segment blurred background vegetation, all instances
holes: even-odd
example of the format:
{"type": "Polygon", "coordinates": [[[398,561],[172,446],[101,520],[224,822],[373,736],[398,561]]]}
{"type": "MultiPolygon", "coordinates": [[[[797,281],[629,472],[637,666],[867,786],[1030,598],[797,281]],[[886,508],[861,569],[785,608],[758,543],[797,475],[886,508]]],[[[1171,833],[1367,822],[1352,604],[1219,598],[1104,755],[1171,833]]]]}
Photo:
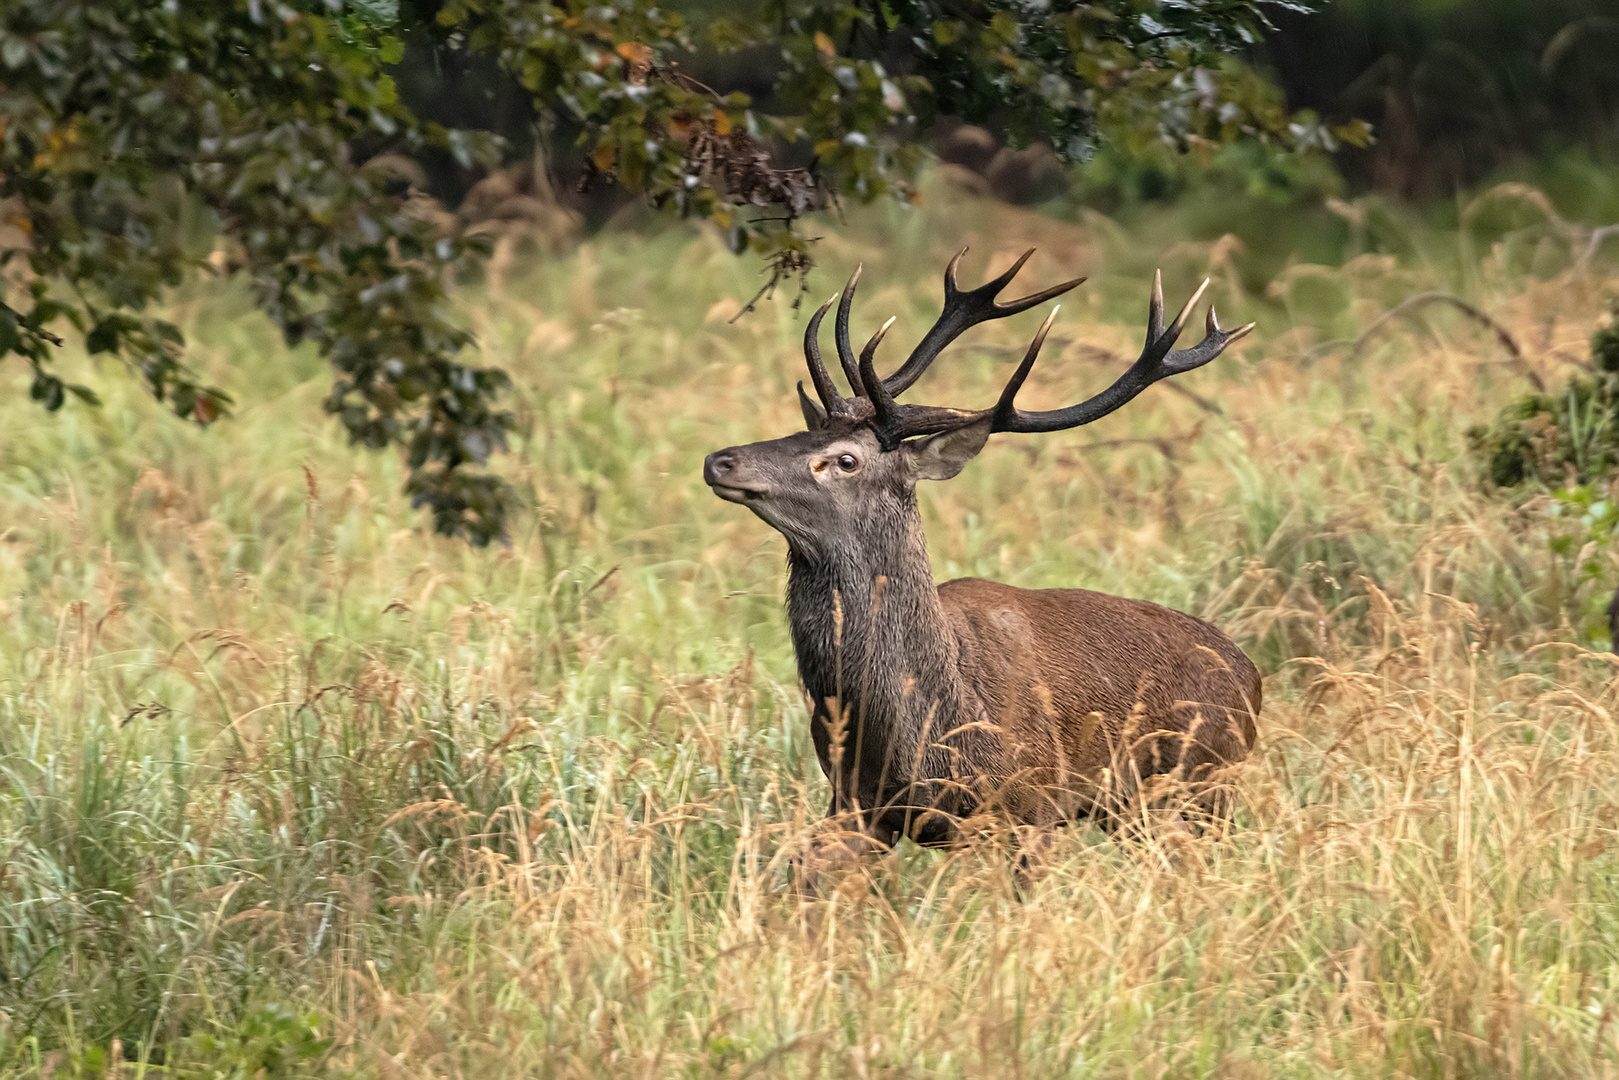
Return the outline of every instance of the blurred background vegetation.
{"type": "MultiPolygon", "coordinates": [[[[1245,144],[1218,155],[1191,153],[1147,136],[1126,147],[1106,147],[1058,184],[1008,190],[1016,202],[1040,195],[1111,208],[1124,203],[1172,201],[1194,184],[1234,180],[1253,193],[1287,201],[1346,189],[1423,200],[1452,201],[1457,191],[1495,177],[1614,163],[1619,143],[1619,3],[1605,0],[1336,0],[1312,12],[1266,8],[1278,29],[1248,51],[1247,59],[1281,86],[1291,110],[1308,109],[1336,123],[1363,118],[1375,128],[1374,144],[1338,146],[1328,167],[1306,167],[1245,144]],[[1567,153],[1580,164],[1559,165],[1567,153]]],[[[559,193],[569,199],[584,159],[565,131],[544,131],[525,93],[493,64],[420,41],[413,43],[398,71],[402,92],[415,110],[450,126],[491,130],[505,136],[510,160],[526,159],[543,144],[559,193]]],[[[782,60],[766,48],[723,53],[704,47],[684,63],[691,74],[723,93],[740,89],[768,112],[782,60]]],[[[456,205],[482,172],[458,166],[448,153],[429,153],[425,161],[435,194],[456,205]]],[[[747,0],[678,0],[670,6],[698,26],[752,9],[747,0]]],[[[1004,119],[990,116],[983,125],[1004,140],[1004,119]]],[[[591,222],[602,220],[602,205],[581,199],[591,222]]],[[[625,192],[595,191],[609,204],[628,200],[625,192]]],[[[422,15],[430,17],[438,4],[422,0],[422,15]]],[[[934,142],[949,135],[948,121],[934,142]]]]}
{"type": "Polygon", "coordinates": [[[1279,12],[1280,32],[1268,39],[1263,54],[1295,107],[1363,117],[1376,125],[1377,145],[1366,149],[1347,148],[1336,159],[1341,172],[1357,186],[1408,197],[1450,197],[1458,188],[1477,184],[1504,168],[1526,160],[1544,163],[1570,150],[1610,161],[1619,141],[1619,5],[1599,0],[1338,0],[1311,18],[1279,12]]]}
{"type": "MultiPolygon", "coordinates": [[[[1083,160],[1063,162],[1040,142],[1026,143],[994,112],[970,126],[945,115],[926,138],[952,178],[978,193],[1079,223],[1098,213],[1128,231],[1208,243],[1226,236],[1230,266],[1260,296],[1291,264],[1338,264],[1366,253],[1413,255],[1406,230],[1380,214],[1456,232],[1477,252],[1532,220],[1589,228],[1587,258],[1619,251],[1619,230],[1602,230],[1619,217],[1619,1],[1604,0],[1336,0],[1313,11],[1266,7],[1276,29],[1240,55],[1254,78],[1280,88],[1290,114],[1318,119],[1326,131],[1364,120],[1373,132],[1363,146],[1342,140],[1293,146],[1242,137],[1224,145],[1176,142],[1144,124],[1133,135],[1102,142],[1083,160]],[[1514,182],[1534,189],[1536,198],[1474,197],[1514,182]]],[[[414,108],[446,124],[488,128],[504,137],[510,167],[504,176],[462,167],[446,152],[429,150],[421,158],[423,184],[464,216],[523,217],[525,203],[503,199],[537,189],[527,172],[538,161],[564,237],[588,235],[614,220],[649,222],[633,193],[609,185],[582,183],[586,169],[577,130],[535,116],[522,91],[494,68],[416,41],[400,68],[401,91],[414,108]]],[[[768,48],[724,53],[704,47],[684,62],[691,73],[721,92],[742,90],[768,111],[781,62],[768,48]]],[[[698,27],[748,8],[742,0],[679,0],[671,6],[698,27]]],[[[1542,261],[1542,277],[1561,268],[1542,261]]]]}

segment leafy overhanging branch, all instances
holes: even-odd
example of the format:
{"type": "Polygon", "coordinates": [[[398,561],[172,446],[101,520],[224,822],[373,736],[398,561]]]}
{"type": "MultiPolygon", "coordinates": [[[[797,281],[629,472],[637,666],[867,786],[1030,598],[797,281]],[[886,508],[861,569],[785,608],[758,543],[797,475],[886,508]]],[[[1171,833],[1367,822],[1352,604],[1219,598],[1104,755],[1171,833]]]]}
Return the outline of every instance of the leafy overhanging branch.
{"type": "Polygon", "coordinates": [[[0,209],[25,238],[1,253],[0,356],[15,352],[32,367],[32,396],[54,411],[71,395],[94,403],[93,390],[64,382],[50,366],[63,320],[81,333],[90,352],[122,358],[175,414],[206,425],[225,413],[232,401],[185,366],[183,335],[149,310],[188,275],[213,269],[242,275],[288,342],[312,341],[335,371],[325,407],[360,444],[404,452],[413,504],[430,508],[436,530],[482,543],[504,536],[513,492],[481,467],[504,446],[514,419],[497,402],[510,383],[504,372],[464,361],[472,339],[454,318],[446,289],[487,254],[481,239],[441,230],[419,215],[389,177],[354,160],[354,146],[415,152],[438,145],[467,165],[499,158],[495,139],[419,122],[400,102],[389,73],[410,34],[430,35],[440,46],[492,55],[532,94],[537,111],[571,116],[593,169],[674,213],[713,222],[774,268],[765,290],[812,265],[799,220],[838,199],[915,198],[923,134],[939,117],[996,118],[1015,141],[1047,140],[1066,158],[1083,159],[1100,140],[1150,141],[1193,150],[1250,137],[1305,151],[1365,137],[1362,128],[1325,129],[1309,115],[1288,115],[1275,90],[1231,57],[1268,28],[1261,0],[1113,0],[1033,6],[1014,0],[765,0],[750,16],[721,18],[693,31],[676,12],[639,0],[608,6],[573,0],[452,0],[434,7],[377,0],[12,0],[0,21],[0,209]],[[678,68],[699,33],[722,50],[768,43],[781,58],[773,114],[739,93],[719,95],[678,68]],[[814,164],[780,164],[782,152],[814,164]]]}
{"type": "Polygon", "coordinates": [[[435,138],[468,158],[491,149],[466,136],[424,129],[400,105],[386,67],[401,56],[400,41],[368,16],[381,5],[334,10],[323,2],[150,4],[139,0],[21,1],[9,6],[0,33],[1,194],[28,240],[0,256],[14,271],[0,306],[0,352],[17,352],[33,366],[33,396],[55,410],[68,392],[93,401],[89,388],[68,385],[50,371],[51,325],[64,318],[83,334],[88,350],[124,359],[177,415],[206,425],[224,413],[231,399],[184,366],[182,332],[147,310],[188,273],[208,270],[217,239],[225,239],[223,269],[247,277],[259,305],[291,344],[312,341],[337,374],[325,405],[358,443],[405,448],[412,471],[407,485],[416,504],[431,507],[436,529],[484,543],[502,534],[509,494],[499,482],[467,471],[503,447],[513,418],[493,404],[508,381],[503,372],[462,362],[471,339],[451,315],[445,283],[480,254],[474,242],[434,232],[382,178],[351,162],[349,147],[362,138],[422,145],[435,138]]]}

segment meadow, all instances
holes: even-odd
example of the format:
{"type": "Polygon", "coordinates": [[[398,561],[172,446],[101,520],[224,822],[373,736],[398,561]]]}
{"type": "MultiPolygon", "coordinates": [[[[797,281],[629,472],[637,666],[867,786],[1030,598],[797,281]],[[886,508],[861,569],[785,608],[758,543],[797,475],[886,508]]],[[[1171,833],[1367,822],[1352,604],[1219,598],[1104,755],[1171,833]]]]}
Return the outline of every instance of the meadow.
{"type": "MultiPolygon", "coordinates": [[[[1511,496],[1484,487],[1464,434],[1539,379],[1554,387],[1578,369],[1619,285],[1615,253],[1528,187],[1482,193],[1443,228],[1374,198],[1332,204],[1333,255],[1266,253],[1256,239],[1185,240],[1195,209],[1123,223],[1092,212],[1064,222],[971,199],[937,179],[918,210],[869,209],[817,224],[815,303],[865,261],[857,337],[894,313],[890,363],[936,316],[942,266],[966,242],[968,283],[1037,243],[1028,288],[1083,272],[1093,279],[1069,297],[1020,404],[1065,405],[1107,384],[1138,351],[1152,271],[1162,265],[1172,306],[1207,274],[1224,322],[1261,322],[1232,353],[1089,428],[1048,436],[1000,436],[959,478],[921,491],[936,573],[1140,596],[1209,618],[1245,647],[1266,676],[1266,703],[1233,830],[1219,842],[1170,837],[1121,846],[1090,825],[1064,830],[1052,873],[1024,900],[995,835],[948,853],[903,845],[830,889],[813,938],[789,883],[788,862],[825,805],[782,609],[785,551],[778,535],[701,484],[705,452],[797,430],[803,318],[790,288],[733,323],[759,268],[701,231],[611,229],[559,258],[504,246],[487,280],[458,294],[488,358],[513,372],[521,435],[498,465],[526,498],[509,545],[480,550],[430,535],[402,496],[400,462],[350,447],[319,411],[328,380],[318,357],[284,347],[238,289],[199,283],[174,299],[197,367],[237,396],[237,415],[202,431],[177,423],[113,370],[66,359],[107,401],[48,416],[16,390],[0,404],[0,1075],[23,1077],[1328,1077],[1612,1076],[1619,1068],[1619,703],[1601,610],[1619,569],[1545,493],[1511,496]],[[1523,353],[1457,313],[1433,307],[1365,330],[1403,299],[1430,289],[1465,299],[1495,319],[1523,353]]],[[[975,330],[911,395],[962,406],[988,405],[1040,319],[1032,314],[975,330]]]]}

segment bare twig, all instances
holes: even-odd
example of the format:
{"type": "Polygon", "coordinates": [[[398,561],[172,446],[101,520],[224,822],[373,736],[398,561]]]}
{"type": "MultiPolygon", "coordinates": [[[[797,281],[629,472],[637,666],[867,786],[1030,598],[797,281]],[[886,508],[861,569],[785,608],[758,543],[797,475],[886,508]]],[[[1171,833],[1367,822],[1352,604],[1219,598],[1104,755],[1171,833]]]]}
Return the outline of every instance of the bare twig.
{"type": "Polygon", "coordinates": [[[1574,355],[1563,349],[1553,349],[1547,354],[1563,360],[1568,363],[1581,369],[1590,374],[1596,374],[1598,370],[1595,365],[1574,355]]]}
{"type": "Polygon", "coordinates": [[[1352,361],[1358,358],[1371,338],[1388,323],[1398,317],[1434,304],[1448,305],[1493,331],[1498,341],[1520,367],[1538,390],[1545,392],[1547,386],[1537,370],[1532,366],[1515,340],[1507,330],[1487,314],[1472,304],[1446,294],[1423,293],[1408,298],[1373,321],[1355,342],[1348,359],[1352,361]]]}
{"type": "Polygon", "coordinates": [[[1160,384],[1168,389],[1185,397],[1210,414],[1224,417],[1225,414],[1219,405],[1213,401],[1176,382],[1165,380],[1160,384]]]}
{"type": "MultiPolygon", "coordinates": [[[[794,248],[783,248],[768,256],[768,264],[764,271],[770,275],[767,281],[740,311],[727,322],[732,324],[754,311],[759,301],[773,295],[776,287],[782,280],[796,274],[799,278],[799,290],[793,304],[795,310],[799,307],[807,290],[807,274],[814,264],[807,252],[794,248]]],[[[811,238],[808,243],[820,238],[811,238]]]]}
{"type": "Polygon", "coordinates": [[[724,97],[716,90],[707,84],[693,77],[680,68],[679,63],[670,61],[666,66],[654,66],[652,70],[656,73],[672,81],[682,84],[687,88],[706,94],[717,104],[724,105],[724,97]]]}
{"type": "Polygon", "coordinates": [[[1128,437],[1095,441],[1065,449],[1059,456],[1059,460],[1072,460],[1074,456],[1086,451],[1119,449],[1134,446],[1152,446],[1172,462],[1177,459],[1177,447],[1189,446],[1201,436],[1203,430],[1201,422],[1190,430],[1179,434],[1163,436],[1128,437]]]}
{"type": "Polygon", "coordinates": [[[603,574],[581,595],[581,599],[593,593],[615,575],[619,571],[621,564],[616,564],[603,574]]]}
{"type": "Polygon", "coordinates": [[[1612,224],[1593,229],[1590,234],[1588,244],[1576,263],[1576,270],[1584,270],[1594,258],[1603,243],[1608,237],[1619,235],[1619,224],[1612,224]]]}
{"type": "Polygon", "coordinates": [[[1300,355],[1298,363],[1303,367],[1307,368],[1317,360],[1324,357],[1337,349],[1351,347],[1354,343],[1346,339],[1335,339],[1316,344],[1300,355]]]}
{"type": "Polygon", "coordinates": [[[1175,457],[1175,444],[1183,442],[1189,442],[1196,438],[1199,432],[1195,431],[1180,436],[1158,437],[1137,437],[1095,441],[1072,448],[1074,452],[1094,450],[1114,449],[1139,445],[1151,445],[1167,457],[1175,457]]]}

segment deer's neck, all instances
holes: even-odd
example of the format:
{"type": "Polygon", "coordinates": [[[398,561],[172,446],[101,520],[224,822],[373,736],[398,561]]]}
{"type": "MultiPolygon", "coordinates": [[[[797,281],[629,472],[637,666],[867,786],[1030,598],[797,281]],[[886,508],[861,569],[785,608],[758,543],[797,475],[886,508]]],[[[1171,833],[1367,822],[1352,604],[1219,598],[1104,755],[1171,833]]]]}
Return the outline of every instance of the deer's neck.
{"type": "Polygon", "coordinates": [[[830,740],[823,729],[831,715],[830,702],[839,702],[849,728],[844,746],[860,760],[862,789],[879,782],[873,771],[893,776],[911,774],[919,747],[958,723],[967,695],[959,667],[958,642],[947,622],[933,579],[918,509],[913,494],[877,520],[860,523],[815,552],[791,545],[788,610],[800,675],[815,705],[815,742],[825,768],[830,740]]]}

